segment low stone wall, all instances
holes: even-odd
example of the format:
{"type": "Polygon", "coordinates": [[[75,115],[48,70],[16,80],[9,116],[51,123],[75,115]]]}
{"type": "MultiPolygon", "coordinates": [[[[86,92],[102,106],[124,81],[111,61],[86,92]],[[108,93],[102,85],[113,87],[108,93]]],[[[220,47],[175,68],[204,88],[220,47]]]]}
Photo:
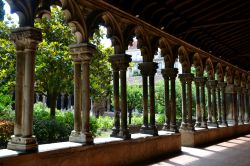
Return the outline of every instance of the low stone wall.
{"type": "Polygon", "coordinates": [[[1,150],[0,153],[0,166],[40,166],[52,165],[55,166],[69,166],[67,165],[82,166],[84,165],[89,166],[119,166],[135,164],[141,161],[149,160],[163,155],[170,154],[181,151],[181,139],[180,134],[171,134],[169,135],[162,135],[155,137],[150,136],[145,138],[139,138],[128,140],[121,140],[112,142],[89,145],[74,147],[70,147],[56,150],[52,150],[44,152],[40,152],[28,154],[21,154],[13,155],[6,157],[1,156],[1,150]]]}
{"type": "Polygon", "coordinates": [[[194,147],[209,144],[227,139],[245,134],[249,134],[250,132],[250,124],[245,124],[243,125],[233,126],[217,128],[208,129],[192,131],[193,132],[187,131],[181,131],[181,141],[183,146],[189,146],[194,147]]]}

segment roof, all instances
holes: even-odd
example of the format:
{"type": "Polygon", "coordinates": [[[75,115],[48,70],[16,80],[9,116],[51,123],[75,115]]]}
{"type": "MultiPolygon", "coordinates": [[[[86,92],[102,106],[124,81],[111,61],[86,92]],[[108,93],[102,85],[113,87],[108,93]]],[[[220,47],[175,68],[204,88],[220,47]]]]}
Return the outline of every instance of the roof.
{"type": "Polygon", "coordinates": [[[221,0],[217,1],[211,0],[136,0],[105,0],[105,1],[122,10],[130,14],[138,17],[144,21],[199,48],[238,67],[250,71],[250,1],[244,0],[236,0],[232,1],[228,0],[221,0]]]}

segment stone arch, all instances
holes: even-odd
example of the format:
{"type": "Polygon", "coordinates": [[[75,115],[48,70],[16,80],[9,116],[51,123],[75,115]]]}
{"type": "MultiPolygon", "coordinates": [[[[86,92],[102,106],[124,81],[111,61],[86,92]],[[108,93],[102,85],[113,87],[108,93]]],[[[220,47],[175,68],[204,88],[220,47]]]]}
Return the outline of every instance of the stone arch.
{"type": "Polygon", "coordinates": [[[244,87],[245,89],[247,81],[247,77],[246,73],[242,73],[241,78],[241,87],[244,87]]]}
{"type": "Polygon", "coordinates": [[[216,69],[217,73],[217,80],[220,82],[224,82],[224,72],[223,67],[221,63],[217,63],[216,67],[217,71],[216,69]]]}
{"type": "Polygon", "coordinates": [[[208,79],[210,80],[214,80],[215,78],[215,72],[213,63],[210,57],[208,59],[207,57],[206,64],[206,68],[208,75],[208,79]]]}
{"type": "Polygon", "coordinates": [[[158,37],[151,35],[150,32],[146,31],[142,26],[138,26],[136,27],[135,28],[135,35],[138,41],[137,44],[137,48],[141,50],[141,53],[143,57],[143,61],[146,62],[152,62],[154,57],[154,55],[158,47],[158,43],[157,41],[159,40],[158,37]]]}
{"type": "Polygon", "coordinates": [[[193,57],[193,63],[196,70],[196,76],[198,77],[202,77],[204,73],[204,69],[202,61],[202,59],[199,53],[195,53],[193,57]]]}
{"type": "Polygon", "coordinates": [[[240,77],[241,74],[239,70],[236,70],[235,72],[234,79],[234,83],[236,86],[240,86],[241,84],[241,75],[240,77]]]}
{"type": "Polygon", "coordinates": [[[178,46],[173,43],[172,43],[167,39],[162,37],[161,39],[160,37],[159,43],[159,47],[161,50],[161,56],[164,57],[165,65],[165,67],[172,68],[174,67],[174,64],[177,57],[177,53],[174,51],[177,50],[173,47],[178,46]]]}
{"type": "Polygon", "coordinates": [[[186,49],[184,46],[180,46],[178,50],[179,60],[182,66],[182,73],[190,73],[191,71],[191,66],[187,50],[186,49]]]}
{"type": "Polygon", "coordinates": [[[39,6],[36,17],[39,19],[45,17],[50,18],[50,8],[52,5],[56,5],[61,7],[63,11],[65,18],[66,21],[71,29],[72,33],[75,35],[76,39],[76,43],[80,43],[87,42],[89,37],[88,32],[88,31],[85,20],[80,18],[84,18],[83,12],[84,8],[81,8],[77,2],[68,0],[52,1],[41,0],[39,4],[39,6]]]}
{"type": "Polygon", "coordinates": [[[227,84],[233,84],[234,82],[233,78],[234,78],[233,70],[232,67],[228,66],[226,68],[226,76],[227,84]]]}

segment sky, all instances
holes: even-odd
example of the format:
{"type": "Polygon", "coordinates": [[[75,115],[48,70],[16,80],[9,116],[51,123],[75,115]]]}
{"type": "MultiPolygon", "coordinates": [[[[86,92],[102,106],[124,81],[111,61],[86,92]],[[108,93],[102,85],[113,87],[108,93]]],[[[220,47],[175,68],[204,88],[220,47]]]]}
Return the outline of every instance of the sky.
{"type": "MultiPolygon", "coordinates": [[[[5,20],[7,20],[6,14],[7,15],[11,15],[11,16],[13,19],[13,23],[18,24],[19,20],[19,19],[18,15],[14,13],[15,14],[11,14],[10,11],[10,7],[6,1],[4,0],[2,1],[5,3],[4,8],[6,16],[5,14],[5,20]]],[[[109,47],[111,46],[111,42],[109,38],[108,40],[105,35],[104,37],[101,41],[101,42],[105,47],[109,47]]]]}

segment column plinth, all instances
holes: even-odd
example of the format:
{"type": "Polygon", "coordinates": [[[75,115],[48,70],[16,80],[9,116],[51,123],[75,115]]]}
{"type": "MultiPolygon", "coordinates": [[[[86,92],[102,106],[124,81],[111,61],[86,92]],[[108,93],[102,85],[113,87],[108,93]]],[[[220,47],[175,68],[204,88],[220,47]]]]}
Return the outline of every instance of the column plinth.
{"type": "Polygon", "coordinates": [[[81,64],[75,67],[75,69],[77,73],[75,73],[76,78],[75,83],[76,84],[75,87],[76,88],[80,88],[80,93],[76,91],[79,89],[75,89],[75,94],[75,98],[77,102],[77,109],[75,113],[75,127],[70,136],[69,140],[73,142],[84,143],[90,144],[93,143],[93,139],[92,134],[90,130],[90,93],[89,72],[89,64],[91,59],[93,55],[96,51],[96,47],[94,45],[87,43],[80,43],[82,44],[78,44],[70,45],[70,51],[72,58],[75,63],[77,62],[81,64]],[[81,72],[79,75],[80,66],[81,68],[81,72]],[[81,113],[79,114],[79,110],[81,110],[81,113]],[[81,131],[78,131],[80,127],[81,131]],[[82,115],[82,117],[80,116],[78,115],[82,115]]]}
{"type": "Polygon", "coordinates": [[[189,131],[194,131],[194,125],[192,121],[192,95],[191,86],[193,78],[193,74],[189,73],[182,73],[184,74],[179,74],[179,78],[181,82],[182,86],[182,121],[181,125],[180,130],[189,131]]]}
{"type": "Polygon", "coordinates": [[[158,133],[155,123],[155,99],[154,80],[154,76],[158,67],[158,64],[154,62],[144,62],[138,65],[140,66],[138,67],[141,71],[141,72],[143,79],[143,98],[144,106],[143,104],[144,112],[143,116],[144,114],[143,120],[144,118],[144,123],[140,131],[141,133],[150,134],[155,136],[159,134],[158,133]],[[149,92],[150,102],[149,104],[150,108],[150,125],[147,124],[148,118],[148,110],[147,106],[148,102],[147,100],[148,96],[147,92],[149,88],[149,92]],[[147,82],[149,76],[149,84],[148,86],[147,82]]]}
{"type": "Polygon", "coordinates": [[[36,142],[36,137],[32,135],[33,117],[34,90],[35,63],[35,52],[37,48],[38,43],[42,41],[42,35],[40,30],[35,28],[29,27],[21,27],[12,31],[10,37],[13,43],[15,44],[16,48],[17,61],[16,62],[16,85],[15,112],[16,116],[14,128],[14,134],[11,138],[8,144],[8,149],[23,151],[36,151],[38,147],[37,140],[36,142]]]}

